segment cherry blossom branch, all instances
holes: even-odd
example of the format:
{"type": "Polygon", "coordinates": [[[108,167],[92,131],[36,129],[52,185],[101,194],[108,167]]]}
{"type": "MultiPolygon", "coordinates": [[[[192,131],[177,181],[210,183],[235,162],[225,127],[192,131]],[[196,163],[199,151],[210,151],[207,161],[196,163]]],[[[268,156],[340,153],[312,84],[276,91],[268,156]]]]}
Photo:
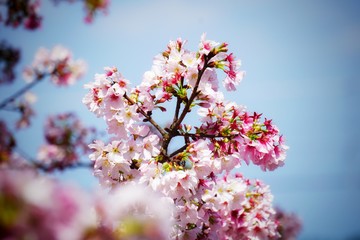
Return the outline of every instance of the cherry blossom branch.
{"type": "Polygon", "coordinates": [[[240,133],[236,134],[225,135],[219,134],[214,134],[196,133],[183,133],[177,132],[178,136],[181,136],[195,138],[229,138],[231,139],[239,136],[242,137],[244,136],[240,133]]]}
{"type": "Polygon", "coordinates": [[[89,168],[89,169],[93,168],[94,164],[94,162],[82,162],[78,160],[71,163],[66,163],[65,165],[63,161],[58,161],[50,158],[48,159],[48,163],[42,162],[40,160],[36,159],[31,156],[25,151],[18,146],[17,146],[15,152],[12,153],[16,153],[20,158],[14,160],[14,159],[10,160],[10,163],[3,169],[22,170],[30,169],[35,170],[33,169],[38,170],[45,172],[51,172],[55,170],[61,170],[80,168],[89,168]]]}
{"type": "MultiPolygon", "coordinates": [[[[173,123],[178,121],[180,110],[182,101],[183,101],[181,97],[177,94],[176,95],[177,99],[175,112],[174,116],[173,123]]],[[[180,88],[183,88],[184,86],[184,77],[181,77],[180,86],[180,88]]]]}
{"type": "Polygon", "coordinates": [[[148,121],[157,129],[164,138],[165,139],[168,134],[164,129],[157,124],[149,114],[148,114],[139,106],[130,98],[128,97],[126,93],[124,93],[123,97],[133,105],[135,104],[137,107],[137,109],[146,119],[148,121]]]}
{"type": "Polygon", "coordinates": [[[11,166],[11,165],[5,168],[0,168],[0,170],[7,169],[16,170],[20,170],[20,171],[24,170],[35,169],[40,170],[44,172],[51,172],[55,170],[75,169],[78,168],[87,168],[91,169],[94,167],[92,162],[88,163],[81,162],[72,164],[70,165],[63,166],[60,164],[45,165],[45,164],[39,162],[32,159],[28,159],[29,165],[11,166]]]}
{"type": "Polygon", "coordinates": [[[169,159],[170,158],[177,155],[178,154],[184,151],[188,146],[188,144],[185,144],[185,145],[175,151],[169,155],[169,159]]]}
{"type": "Polygon", "coordinates": [[[242,137],[244,136],[240,133],[231,135],[213,134],[197,133],[183,133],[177,132],[176,131],[175,136],[183,136],[185,139],[186,144],[169,155],[169,158],[171,158],[182,152],[188,147],[189,143],[186,139],[191,138],[208,138],[212,139],[219,138],[227,138],[231,139],[239,136],[242,137]]]}
{"type": "Polygon", "coordinates": [[[178,120],[181,104],[182,100],[181,99],[178,95],[177,98],[177,99],[175,112],[173,122],[176,122],[178,120]]]}
{"type": "Polygon", "coordinates": [[[177,130],[180,125],[188,112],[190,108],[192,103],[197,95],[199,94],[197,90],[198,90],[199,85],[204,72],[207,69],[209,60],[213,57],[213,56],[209,54],[209,56],[205,55],[204,56],[204,64],[203,68],[199,71],[196,83],[193,90],[191,95],[182,112],[180,116],[175,123],[172,124],[170,128],[171,130],[172,131],[177,130]]]}
{"type": "Polygon", "coordinates": [[[14,101],[19,97],[25,93],[30,89],[32,88],[42,80],[47,75],[43,74],[38,74],[36,79],[23,87],[23,88],[19,90],[12,95],[5,99],[0,103],[0,109],[4,109],[8,104],[14,101]]]}
{"type": "Polygon", "coordinates": [[[38,161],[33,161],[32,163],[36,168],[41,170],[45,172],[51,172],[51,171],[59,169],[60,170],[68,169],[83,168],[87,168],[92,169],[93,167],[93,163],[91,162],[89,163],[79,162],[72,164],[63,166],[61,163],[57,164],[53,164],[47,165],[42,163],[36,162],[38,161]]]}
{"type": "Polygon", "coordinates": [[[167,155],[167,149],[172,138],[178,134],[177,130],[180,125],[184,119],[187,113],[188,113],[192,103],[197,95],[199,94],[198,89],[201,79],[206,69],[207,69],[209,60],[214,56],[211,52],[209,55],[204,55],[204,65],[200,71],[199,71],[196,83],[188,101],[187,101],[181,114],[180,117],[176,117],[179,113],[180,106],[181,102],[178,96],[178,103],[177,101],[176,111],[175,115],[176,121],[173,122],[168,130],[169,134],[166,138],[164,136],[164,140],[162,146],[162,150],[163,154],[167,155]]]}

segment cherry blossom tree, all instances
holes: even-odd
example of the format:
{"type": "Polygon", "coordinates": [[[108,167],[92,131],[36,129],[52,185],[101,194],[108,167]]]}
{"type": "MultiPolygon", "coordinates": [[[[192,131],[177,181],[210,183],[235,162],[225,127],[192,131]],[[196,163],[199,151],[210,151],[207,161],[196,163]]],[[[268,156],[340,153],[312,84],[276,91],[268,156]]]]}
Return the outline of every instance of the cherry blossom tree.
{"type": "Polygon", "coordinates": [[[96,75],[94,82],[84,85],[89,91],[83,100],[90,110],[105,120],[109,134],[113,137],[109,143],[98,140],[89,146],[95,151],[89,157],[94,163],[94,173],[104,187],[113,188],[126,186],[130,182],[140,183],[153,190],[162,194],[162,198],[173,204],[172,225],[168,238],[174,239],[281,239],[280,228],[281,221],[276,220],[276,212],[272,205],[273,197],[268,186],[259,180],[248,179],[241,175],[237,169],[244,163],[258,165],[264,171],[272,171],[284,164],[287,147],[277,127],[268,118],[262,119],[262,114],[247,112],[245,107],[226,100],[220,89],[217,70],[226,73],[221,85],[228,91],[235,91],[244,75],[233,53],[228,53],[228,43],[220,43],[210,40],[203,33],[196,53],[185,49],[186,42],[179,38],[169,43],[166,50],[155,56],[151,70],[146,72],[140,85],[130,88],[130,82],[114,67],[105,67],[105,73],[96,75]],[[153,116],[157,111],[166,112],[173,110],[173,117],[167,125],[161,126],[153,116]],[[196,111],[200,121],[198,126],[185,122],[186,117],[196,111]],[[169,147],[173,138],[181,138],[184,144],[171,152],[169,147]]]}
{"type": "MultiPolygon", "coordinates": [[[[209,40],[202,34],[197,51],[191,51],[186,48],[186,41],[180,38],[170,42],[165,50],[154,57],[152,68],[144,73],[142,82],[135,87],[114,67],[105,67],[104,73],[95,75],[95,80],[84,85],[88,91],[82,102],[98,117],[103,118],[107,126],[108,135],[105,140],[100,138],[95,128],[88,127],[73,113],[62,113],[49,117],[44,125],[44,144],[40,146],[36,157],[30,157],[19,150],[12,128],[19,130],[30,127],[35,115],[32,105],[36,100],[36,95],[29,91],[36,85],[47,80],[59,87],[67,87],[78,81],[87,69],[84,60],[74,58],[70,50],[59,45],[51,49],[39,48],[31,65],[25,68],[22,75],[27,84],[10,96],[0,101],[0,111],[13,111],[19,113],[19,118],[11,128],[5,120],[0,121],[0,239],[9,239],[295,239],[302,227],[298,217],[273,206],[273,196],[268,185],[258,179],[249,179],[240,173],[244,165],[254,164],[264,171],[273,171],[284,165],[287,147],[284,138],[275,124],[269,119],[256,112],[250,113],[243,105],[227,100],[222,90],[235,91],[245,75],[240,62],[228,48],[228,44],[209,40]],[[76,187],[65,184],[51,177],[51,173],[79,167],[91,168],[101,187],[90,193],[76,187]],[[86,162],[79,160],[85,156],[89,158],[86,162]]],[[[15,28],[22,26],[28,30],[34,30],[41,26],[42,17],[38,13],[41,1],[17,0],[0,2],[7,10],[4,25],[15,28]]],[[[0,44],[1,84],[10,84],[17,77],[13,69],[20,57],[20,51],[4,42],[0,44]]],[[[108,0],[82,0],[86,14],[84,22],[91,23],[98,10],[105,12],[109,4],[108,0]]],[[[64,2],[73,3],[73,0],[53,0],[57,4],[64,2]]]]}

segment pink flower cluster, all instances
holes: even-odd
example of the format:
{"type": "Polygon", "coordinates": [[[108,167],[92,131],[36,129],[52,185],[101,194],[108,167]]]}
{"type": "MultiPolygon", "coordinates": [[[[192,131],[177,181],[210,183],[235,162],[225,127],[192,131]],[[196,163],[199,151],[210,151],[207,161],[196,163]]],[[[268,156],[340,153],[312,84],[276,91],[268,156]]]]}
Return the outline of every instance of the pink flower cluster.
{"type": "Polygon", "coordinates": [[[202,197],[207,215],[204,220],[209,219],[209,226],[211,226],[208,232],[212,239],[275,239],[281,236],[277,231],[277,225],[274,216],[275,212],[271,205],[273,197],[270,192],[269,186],[264,185],[260,180],[252,180],[246,179],[239,175],[234,178],[228,177],[220,179],[208,190],[206,190],[202,197]]]}
{"type": "Polygon", "coordinates": [[[37,100],[36,95],[30,92],[26,92],[23,98],[20,102],[15,105],[17,105],[16,107],[19,111],[21,115],[20,119],[16,122],[16,127],[17,129],[26,128],[30,126],[30,120],[35,114],[35,113],[32,106],[36,101],[37,100]]]}
{"type": "Polygon", "coordinates": [[[82,60],[74,60],[70,51],[62,46],[55,46],[50,52],[48,49],[42,48],[39,49],[36,54],[32,66],[25,68],[24,73],[24,79],[29,82],[38,81],[47,75],[50,75],[52,81],[55,85],[62,86],[67,86],[73,84],[85,73],[86,69],[86,63],[82,60]]]}
{"type": "Polygon", "coordinates": [[[260,166],[262,170],[273,170],[283,165],[286,157],[286,151],[288,148],[284,143],[283,135],[279,135],[279,131],[277,127],[273,125],[271,120],[265,119],[262,123],[260,114],[255,113],[251,115],[245,111],[244,107],[239,107],[233,102],[224,104],[224,99],[219,99],[209,107],[199,109],[198,113],[201,117],[202,125],[196,129],[196,134],[193,138],[195,139],[204,136],[215,136],[211,140],[210,147],[216,158],[227,158],[231,167],[236,166],[243,159],[248,165],[251,160],[256,165],[260,166]]]}
{"type": "Polygon", "coordinates": [[[21,56],[21,50],[12,46],[6,41],[2,40],[0,43],[0,85],[3,84],[7,84],[12,83],[15,79],[15,69],[16,65],[19,63],[21,56]]]}
{"type": "MultiPolygon", "coordinates": [[[[1,3],[6,5],[7,11],[7,17],[5,21],[5,25],[10,26],[16,28],[22,24],[24,25],[25,29],[31,30],[35,30],[41,26],[42,17],[38,14],[39,10],[40,2],[39,0],[8,0],[1,3]]],[[[0,14],[0,21],[2,20],[0,14]]]]}
{"type": "Polygon", "coordinates": [[[44,169],[48,171],[56,169],[61,169],[78,164],[80,160],[81,155],[88,153],[89,150],[86,145],[95,137],[95,129],[83,126],[79,119],[72,113],[64,113],[58,115],[50,116],[47,120],[44,127],[44,135],[47,143],[41,146],[38,152],[38,159],[44,169]]]}
{"type": "Polygon", "coordinates": [[[54,239],[58,240],[67,239],[105,239],[109,240],[122,239],[167,239],[170,223],[171,212],[167,202],[163,202],[155,193],[139,185],[132,185],[119,189],[114,189],[112,193],[99,192],[98,197],[91,197],[86,193],[73,186],[62,184],[53,180],[29,171],[2,171],[0,175],[0,239],[54,239]]]}
{"type": "Polygon", "coordinates": [[[285,212],[283,209],[277,207],[276,210],[275,208],[276,212],[275,218],[278,224],[278,230],[282,237],[282,239],[291,240],[295,240],[299,234],[302,228],[302,224],[300,219],[296,214],[292,213],[285,212]]]}
{"type": "Polygon", "coordinates": [[[6,123],[4,121],[0,120],[0,133],[1,131],[0,140],[0,165],[5,164],[7,164],[12,154],[14,149],[16,146],[16,141],[14,137],[10,131],[7,127],[6,123]]]}
{"type": "Polygon", "coordinates": [[[5,170],[5,171],[11,169],[26,170],[33,169],[33,166],[20,155],[18,154],[16,150],[17,144],[15,137],[11,131],[8,128],[5,122],[1,120],[0,121],[0,133],[1,131],[0,138],[0,171],[5,170]]]}
{"type": "Polygon", "coordinates": [[[94,16],[98,11],[101,11],[105,13],[107,12],[107,9],[109,5],[110,0],[85,0],[85,9],[86,13],[85,22],[90,23],[92,23],[94,16]]]}
{"type": "Polygon", "coordinates": [[[37,176],[34,172],[24,171],[2,171],[0,177],[0,188],[1,192],[0,199],[0,219],[1,239],[65,239],[69,237],[73,239],[81,239],[77,236],[81,235],[84,227],[96,224],[96,219],[89,210],[90,203],[87,197],[80,194],[74,188],[62,186],[48,179],[37,176]]]}
{"type": "MultiPolygon", "coordinates": [[[[95,15],[98,13],[96,12],[102,11],[103,13],[107,13],[107,10],[110,4],[110,0],[82,0],[82,1],[84,5],[84,9],[86,13],[85,20],[86,23],[92,23],[95,15]]],[[[53,0],[56,4],[65,1],[71,3],[77,2],[79,1],[73,0],[53,0]]]]}
{"type": "Polygon", "coordinates": [[[272,197],[268,187],[259,181],[248,180],[237,174],[234,178],[229,172],[241,166],[241,161],[252,162],[264,170],[273,170],[283,165],[287,147],[276,126],[268,118],[261,122],[260,113],[248,114],[245,108],[225,99],[220,89],[216,70],[220,69],[226,74],[222,82],[226,90],[233,91],[243,78],[244,72],[240,70],[240,62],[236,60],[233,54],[228,52],[227,44],[208,40],[202,35],[197,53],[187,50],[182,39],[170,42],[166,50],[155,57],[150,71],[145,72],[141,84],[133,88],[129,88],[129,83],[115,67],[107,67],[104,74],[95,74],[95,81],[84,86],[89,90],[83,101],[92,112],[106,121],[109,133],[113,136],[109,143],[98,140],[89,146],[93,151],[89,158],[94,162],[94,172],[102,185],[113,187],[122,186],[130,182],[139,182],[162,194],[163,198],[170,199],[174,206],[173,217],[174,223],[171,233],[171,239],[271,239],[280,237],[275,219],[275,210],[271,207],[272,197]],[[171,101],[175,102],[172,123],[162,126],[155,119],[155,111],[168,111],[171,101]],[[196,108],[201,122],[200,126],[194,126],[184,123],[186,116],[196,108]],[[171,152],[170,143],[174,138],[183,139],[183,145],[171,152]]]}

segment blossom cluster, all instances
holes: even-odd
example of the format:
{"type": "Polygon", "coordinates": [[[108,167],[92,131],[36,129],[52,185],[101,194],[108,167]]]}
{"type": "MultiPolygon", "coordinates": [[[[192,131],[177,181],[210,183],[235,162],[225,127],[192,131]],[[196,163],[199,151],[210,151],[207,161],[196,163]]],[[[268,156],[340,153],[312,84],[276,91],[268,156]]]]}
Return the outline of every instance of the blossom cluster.
{"type": "Polygon", "coordinates": [[[30,126],[30,119],[35,115],[35,111],[33,109],[33,105],[36,101],[37,99],[36,95],[31,92],[26,92],[19,102],[15,105],[15,109],[18,109],[21,115],[20,117],[16,122],[16,127],[17,129],[26,128],[30,126]]]}
{"type": "Polygon", "coordinates": [[[67,86],[73,84],[81,77],[82,77],[86,70],[86,65],[84,61],[80,59],[76,60],[73,59],[71,51],[60,45],[56,45],[51,51],[45,48],[40,48],[37,52],[33,61],[32,66],[25,68],[23,75],[25,80],[28,82],[39,81],[45,76],[50,75],[52,81],[55,85],[60,86],[67,86]]]}
{"type": "Polygon", "coordinates": [[[55,169],[63,169],[78,164],[80,161],[80,156],[89,152],[87,145],[95,136],[96,132],[94,128],[85,127],[75,114],[71,113],[64,113],[48,117],[45,123],[44,130],[46,144],[40,146],[37,159],[44,169],[48,171],[55,169]]]}
{"type": "MultiPolygon", "coordinates": [[[[82,0],[84,4],[84,9],[86,13],[85,19],[84,19],[86,23],[92,23],[95,15],[99,12],[107,13],[107,10],[110,4],[110,0],[82,0]]],[[[65,1],[70,3],[77,2],[79,2],[75,0],[53,0],[56,4],[60,2],[64,2],[65,1]]]]}
{"type": "Polygon", "coordinates": [[[3,171],[0,176],[0,187],[1,191],[0,198],[0,224],[1,232],[0,234],[2,239],[30,239],[65,239],[65,235],[72,236],[77,236],[84,225],[95,224],[95,220],[88,208],[89,204],[87,198],[78,194],[71,188],[66,188],[47,179],[36,176],[35,172],[21,171],[3,171]],[[88,216],[79,215],[79,210],[84,214],[88,216]],[[78,224],[78,228],[74,227],[78,224]]]}
{"type": "MultiPolygon", "coordinates": [[[[7,17],[5,20],[5,25],[15,28],[19,27],[23,23],[24,28],[30,30],[34,30],[40,27],[42,19],[38,12],[39,12],[40,0],[7,0],[0,4],[6,5],[7,17]]],[[[0,16],[0,21],[2,21],[1,14],[0,16]]]]}
{"type": "Polygon", "coordinates": [[[0,121],[0,129],[1,133],[0,142],[0,169],[22,169],[41,170],[47,172],[51,172],[55,170],[62,170],[74,167],[89,167],[93,166],[80,160],[82,156],[89,154],[90,150],[87,145],[90,142],[96,138],[97,132],[95,128],[83,126],[83,124],[74,113],[64,113],[61,114],[50,116],[46,119],[44,126],[45,143],[39,147],[38,153],[36,159],[31,159],[24,153],[17,148],[17,143],[14,135],[7,126],[5,122],[0,121]]]}
{"type": "MultiPolygon", "coordinates": [[[[29,91],[23,91],[19,93],[22,93],[20,94],[16,94],[12,96],[11,96],[0,103],[0,110],[5,110],[12,111],[20,113],[20,117],[15,123],[16,130],[17,129],[21,129],[29,127],[31,122],[31,118],[35,115],[35,111],[33,109],[33,105],[37,100],[37,99],[36,95],[29,91]],[[21,94],[23,94],[25,94],[24,95],[20,97],[21,94]]],[[[28,85],[24,87],[28,87],[30,85],[28,85]]]]}
{"type": "Polygon", "coordinates": [[[169,228],[170,209],[168,203],[164,202],[154,193],[140,185],[132,185],[119,189],[114,189],[111,193],[101,192],[92,197],[87,193],[73,186],[62,184],[54,180],[31,171],[2,171],[0,175],[0,239],[105,239],[109,240],[122,239],[161,239],[166,239],[166,235],[169,228]],[[122,200],[119,205],[118,199],[122,200]]]}
{"type": "MultiPolygon", "coordinates": [[[[74,60],[70,51],[62,46],[56,46],[50,51],[44,48],[40,48],[36,54],[32,66],[25,67],[23,74],[25,81],[29,82],[27,85],[12,95],[4,99],[0,104],[0,110],[4,109],[11,111],[19,112],[21,115],[20,119],[16,122],[16,129],[27,128],[30,124],[30,118],[36,114],[32,106],[36,99],[36,95],[28,91],[45,78],[49,76],[53,83],[58,86],[67,86],[73,84],[85,73],[86,65],[83,60],[74,60]],[[24,97],[20,98],[22,94],[24,97]]],[[[10,61],[6,58],[9,52],[4,52],[0,49],[1,54],[0,58],[5,57],[5,62],[10,61]]]]}
{"type": "MultiPolygon", "coordinates": [[[[35,30],[41,27],[43,17],[39,14],[40,10],[41,0],[5,0],[0,2],[0,6],[4,6],[5,10],[0,12],[0,22],[4,22],[5,26],[8,26],[13,28],[17,28],[21,26],[28,30],[35,30]],[[6,16],[2,16],[4,12],[6,12],[6,16]]],[[[101,11],[106,13],[110,3],[110,0],[82,0],[86,14],[85,19],[85,23],[92,23],[93,19],[97,12],[101,11]]],[[[66,1],[71,3],[79,1],[71,0],[53,0],[54,4],[61,2],[66,1]]]]}
{"type": "Polygon", "coordinates": [[[105,13],[107,12],[107,9],[109,5],[110,0],[85,0],[85,9],[86,13],[85,22],[90,23],[92,22],[95,15],[98,11],[101,11],[105,13]]]}
{"type": "Polygon", "coordinates": [[[276,212],[275,218],[278,224],[278,230],[282,237],[282,239],[293,240],[295,240],[299,234],[302,228],[302,223],[300,218],[294,213],[289,213],[278,207],[276,209],[275,208],[276,212]]]}
{"type": "Polygon", "coordinates": [[[191,52],[185,48],[186,41],[179,39],[170,42],[166,50],[155,56],[151,70],[146,72],[140,85],[130,88],[130,82],[114,67],[106,67],[104,74],[96,74],[94,82],[84,85],[89,91],[83,99],[89,110],[105,120],[112,138],[108,144],[98,140],[89,146],[93,151],[89,158],[94,162],[94,173],[99,179],[102,185],[112,187],[121,186],[130,182],[139,182],[162,194],[163,198],[170,199],[174,206],[173,217],[174,223],[170,236],[175,239],[271,239],[280,237],[275,218],[275,211],[271,205],[272,197],[268,187],[259,180],[249,180],[238,174],[234,176],[231,171],[241,166],[242,161],[260,166],[262,170],[274,170],[284,164],[287,147],[277,127],[269,119],[261,120],[261,114],[247,112],[245,107],[226,100],[220,88],[216,70],[222,70],[225,74],[222,84],[227,91],[235,91],[245,74],[240,69],[241,64],[232,53],[228,53],[228,44],[207,40],[205,34],[201,37],[198,52],[191,52]],[[155,111],[168,111],[169,102],[175,102],[174,115],[171,123],[162,126],[154,119],[155,111]],[[186,116],[191,112],[196,112],[200,119],[200,126],[192,126],[184,122],[186,116]],[[171,152],[170,143],[174,138],[183,139],[183,145],[171,152]]]}
{"type": "Polygon", "coordinates": [[[20,50],[14,47],[13,47],[5,41],[1,41],[0,46],[0,84],[8,83],[12,83],[13,82],[15,78],[15,74],[14,69],[15,67],[18,63],[20,59],[20,50]]]}
{"type": "Polygon", "coordinates": [[[17,145],[17,141],[15,137],[11,131],[7,126],[6,122],[1,120],[0,121],[0,133],[1,131],[0,140],[0,170],[8,170],[12,169],[25,170],[34,169],[34,166],[33,166],[25,159],[19,154],[17,153],[16,149],[17,145]]]}
{"type": "Polygon", "coordinates": [[[0,136],[0,165],[1,165],[7,162],[12,154],[13,150],[14,149],[16,145],[16,141],[15,139],[8,128],[7,127],[5,122],[1,120],[0,121],[0,132],[2,133],[0,136]]]}
{"type": "Polygon", "coordinates": [[[266,119],[261,122],[261,114],[254,113],[251,115],[242,108],[233,103],[224,104],[222,100],[212,104],[207,108],[200,108],[198,112],[201,117],[202,125],[197,130],[197,135],[193,138],[204,136],[214,136],[210,145],[211,149],[217,158],[229,158],[226,160],[234,163],[227,163],[234,167],[243,159],[248,165],[250,161],[256,165],[260,166],[262,170],[274,170],[278,167],[283,165],[288,147],[284,143],[283,135],[279,135],[279,131],[277,127],[273,125],[271,120],[266,119]]]}

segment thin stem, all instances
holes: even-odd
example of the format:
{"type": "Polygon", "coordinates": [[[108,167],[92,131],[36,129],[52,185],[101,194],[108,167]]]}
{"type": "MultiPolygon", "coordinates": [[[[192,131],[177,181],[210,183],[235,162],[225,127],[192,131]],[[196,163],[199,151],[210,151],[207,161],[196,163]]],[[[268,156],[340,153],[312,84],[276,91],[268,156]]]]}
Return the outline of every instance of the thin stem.
{"type": "Polygon", "coordinates": [[[242,137],[244,136],[240,133],[230,135],[214,134],[196,133],[178,133],[178,135],[186,137],[199,138],[212,138],[210,139],[217,138],[229,138],[231,139],[239,136],[242,137]]]}
{"type": "Polygon", "coordinates": [[[177,97],[176,107],[174,117],[173,122],[177,122],[179,115],[181,105],[181,101],[183,101],[179,98],[181,97],[177,97]]]}
{"type": "Polygon", "coordinates": [[[139,106],[130,98],[128,97],[126,93],[122,96],[133,105],[133,104],[137,105],[138,109],[137,109],[147,120],[148,121],[158,130],[165,140],[166,137],[167,139],[168,134],[165,130],[156,123],[149,114],[148,114],[139,106]]]}
{"type": "Polygon", "coordinates": [[[31,82],[23,87],[23,88],[19,90],[12,95],[5,99],[0,103],[0,109],[4,109],[8,104],[16,100],[16,98],[20,97],[22,95],[30,89],[32,88],[42,80],[45,76],[44,74],[40,74],[42,75],[38,75],[37,79],[36,79],[32,82],[31,82]]]}
{"type": "MultiPolygon", "coordinates": [[[[174,116],[173,123],[176,122],[177,122],[177,119],[178,121],[181,106],[182,100],[180,96],[176,95],[177,99],[175,112],[174,116]]],[[[181,77],[180,86],[180,88],[183,88],[184,86],[184,77],[181,77]]]]}
{"type": "Polygon", "coordinates": [[[17,153],[24,159],[24,163],[25,164],[16,166],[18,165],[9,166],[8,169],[17,170],[37,169],[46,172],[51,172],[55,170],[60,170],[60,171],[69,169],[82,168],[93,168],[94,164],[93,162],[84,162],[78,161],[71,164],[65,165],[62,164],[62,162],[58,162],[51,160],[50,159],[50,164],[46,164],[39,161],[35,159],[28,154],[20,148],[16,146],[16,153],[17,153]]]}
{"type": "Polygon", "coordinates": [[[215,56],[211,53],[208,55],[204,55],[204,65],[198,74],[196,83],[193,90],[191,95],[182,112],[180,116],[176,122],[172,124],[170,130],[176,131],[182,122],[189,110],[196,96],[199,94],[198,89],[201,79],[205,71],[208,67],[209,66],[208,64],[212,57],[214,57],[215,56]]]}
{"type": "Polygon", "coordinates": [[[62,163],[61,162],[48,165],[44,164],[34,160],[30,160],[31,164],[38,169],[39,169],[45,172],[50,172],[56,170],[74,169],[77,168],[93,168],[93,163],[91,163],[79,162],[67,165],[62,165],[62,163]]]}
{"type": "Polygon", "coordinates": [[[182,152],[187,148],[188,144],[185,144],[185,145],[175,151],[169,155],[169,159],[170,158],[182,152]]]}
{"type": "Polygon", "coordinates": [[[206,69],[207,69],[209,60],[213,57],[213,55],[209,55],[209,56],[204,55],[204,64],[203,68],[199,71],[196,83],[188,101],[186,103],[184,107],[180,116],[181,117],[178,117],[181,101],[180,102],[178,97],[178,99],[175,116],[176,120],[171,125],[169,131],[168,130],[169,134],[166,139],[165,137],[162,146],[163,155],[165,155],[166,157],[168,147],[170,142],[173,137],[179,135],[178,130],[178,128],[184,119],[187,113],[188,113],[192,103],[197,95],[199,94],[198,89],[201,79],[206,69]]]}

